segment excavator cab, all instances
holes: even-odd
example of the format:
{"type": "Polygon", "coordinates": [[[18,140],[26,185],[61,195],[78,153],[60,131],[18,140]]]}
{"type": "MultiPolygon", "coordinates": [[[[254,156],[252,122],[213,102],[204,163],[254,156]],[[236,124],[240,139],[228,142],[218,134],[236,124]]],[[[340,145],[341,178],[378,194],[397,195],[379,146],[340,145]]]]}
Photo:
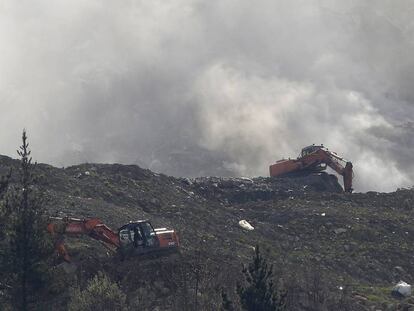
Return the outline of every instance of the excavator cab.
{"type": "Polygon", "coordinates": [[[324,148],[324,146],[322,145],[311,145],[302,149],[301,153],[299,157],[301,158],[314,152],[320,149],[324,148]]]}
{"type": "Polygon", "coordinates": [[[141,220],[143,221],[132,222],[125,225],[121,227],[118,231],[120,244],[120,248],[125,252],[140,253],[144,253],[149,251],[159,246],[159,242],[156,233],[150,222],[146,220],[141,220]]]}

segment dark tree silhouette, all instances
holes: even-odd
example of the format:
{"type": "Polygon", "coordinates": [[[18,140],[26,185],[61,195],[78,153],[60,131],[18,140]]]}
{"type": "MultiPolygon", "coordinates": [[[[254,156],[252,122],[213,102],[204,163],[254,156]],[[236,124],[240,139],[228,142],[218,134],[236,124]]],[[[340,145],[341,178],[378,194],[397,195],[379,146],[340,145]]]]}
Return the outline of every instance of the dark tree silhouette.
{"type": "Polygon", "coordinates": [[[9,188],[5,205],[6,217],[5,229],[7,233],[6,249],[3,250],[2,267],[8,284],[10,284],[11,300],[14,309],[23,310],[28,310],[30,299],[35,297],[33,294],[41,287],[47,270],[45,260],[51,249],[49,241],[46,236],[46,221],[44,217],[44,212],[43,201],[36,187],[34,171],[35,167],[30,156],[29,146],[27,139],[26,131],[23,131],[22,140],[22,144],[17,152],[20,157],[19,182],[9,188]]]}
{"type": "Polygon", "coordinates": [[[268,264],[266,259],[261,255],[259,246],[256,246],[255,255],[252,262],[247,267],[243,268],[243,272],[247,285],[244,287],[239,285],[237,289],[241,304],[244,309],[250,311],[276,311],[285,310],[285,301],[286,293],[279,293],[273,279],[273,266],[268,264]]]}

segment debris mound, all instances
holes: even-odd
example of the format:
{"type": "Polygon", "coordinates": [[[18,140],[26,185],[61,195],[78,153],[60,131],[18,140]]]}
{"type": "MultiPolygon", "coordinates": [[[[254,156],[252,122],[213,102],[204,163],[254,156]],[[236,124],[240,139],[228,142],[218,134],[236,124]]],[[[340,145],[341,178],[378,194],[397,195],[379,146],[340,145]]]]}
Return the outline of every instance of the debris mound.
{"type": "Polygon", "coordinates": [[[251,201],[264,201],[288,198],[292,196],[301,196],[310,192],[323,192],[340,193],[343,191],[341,186],[338,181],[337,177],[323,172],[306,176],[269,178],[263,177],[251,178],[253,179],[243,177],[239,178],[219,177],[201,177],[193,179],[190,184],[186,178],[186,183],[192,187],[194,191],[209,199],[215,199],[227,203],[243,203],[251,201]]]}

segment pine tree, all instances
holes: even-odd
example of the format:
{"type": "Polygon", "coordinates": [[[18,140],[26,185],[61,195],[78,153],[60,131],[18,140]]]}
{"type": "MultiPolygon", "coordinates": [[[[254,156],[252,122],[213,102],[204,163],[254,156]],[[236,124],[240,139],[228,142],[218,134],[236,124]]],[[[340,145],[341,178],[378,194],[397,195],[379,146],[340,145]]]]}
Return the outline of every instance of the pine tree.
{"type": "Polygon", "coordinates": [[[28,300],[34,297],[35,292],[40,289],[45,278],[47,269],[45,260],[50,253],[51,247],[49,240],[46,235],[46,222],[44,216],[44,212],[43,201],[36,187],[34,171],[35,167],[30,156],[29,145],[27,141],[26,131],[23,131],[22,140],[22,144],[17,152],[20,157],[20,179],[18,183],[10,188],[7,198],[5,206],[7,218],[6,226],[7,234],[7,243],[3,253],[2,268],[6,268],[5,274],[7,281],[11,286],[11,301],[15,309],[20,310],[28,310],[30,301],[28,300]]]}
{"type": "Polygon", "coordinates": [[[246,287],[238,286],[237,290],[242,307],[246,310],[251,311],[278,311],[285,310],[285,294],[279,294],[273,280],[273,266],[269,266],[266,259],[260,254],[259,246],[256,246],[253,262],[250,263],[247,268],[243,268],[243,274],[248,285],[246,287]]]}

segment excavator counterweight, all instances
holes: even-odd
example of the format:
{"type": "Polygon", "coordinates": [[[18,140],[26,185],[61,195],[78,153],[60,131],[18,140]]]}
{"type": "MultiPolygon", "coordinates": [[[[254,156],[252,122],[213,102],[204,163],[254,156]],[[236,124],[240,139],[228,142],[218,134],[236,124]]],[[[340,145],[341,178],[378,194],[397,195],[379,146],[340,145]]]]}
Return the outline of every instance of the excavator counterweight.
{"type": "Polygon", "coordinates": [[[280,177],[289,176],[297,174],[311,174],[325,170],[328,165],[331,168],[343,177],[344,191],[350,193],[352,192],[353,166],[351,162],[345,160],[329,150],[322,145],[312,145],[302,149],[301,153],[297,159],[285,159],[277,161],[277,162],[269,167],[270,175],[272,177],[280,177]]]}

